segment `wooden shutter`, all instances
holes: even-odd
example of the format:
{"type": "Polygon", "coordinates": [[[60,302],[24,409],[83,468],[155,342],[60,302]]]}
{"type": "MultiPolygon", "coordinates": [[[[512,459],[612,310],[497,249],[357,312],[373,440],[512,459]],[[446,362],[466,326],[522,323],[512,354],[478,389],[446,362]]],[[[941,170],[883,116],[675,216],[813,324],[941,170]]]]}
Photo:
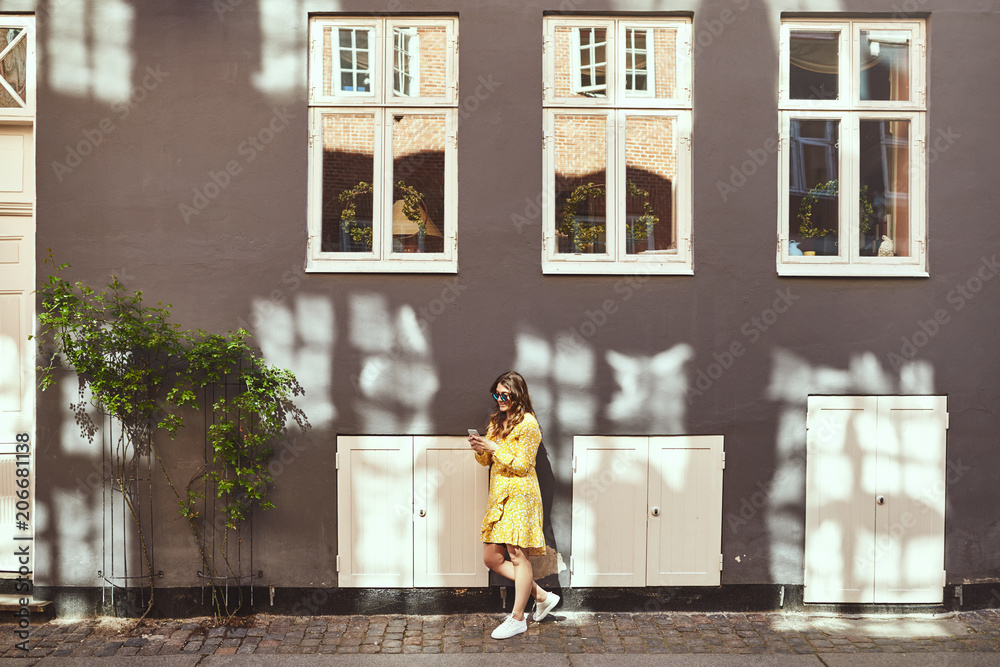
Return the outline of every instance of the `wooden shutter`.
{"type": "Polygon", "coordinates": [[[572,586],[641,586],[645,584],[647,465],[648,437],[577,436],[574,440],[574,465],[572,539],[572,586]]]}
{"type": "Polygon", "coordinates": [[[406,436],[339,436],[338,441],[338,533],[339,585],[343,587],[411,587],[413,583],[413,479],[412,437],[406,436]]]}
{"type": "Polygon", "coordinates": [[[946,397],[910,396],[812,396],[808,404],[806,496],[805,602],[834,603],[939,603],[943,602],[944,569],[944,527],[946,468],[946,397]]]}
{"type": "Polygon", "coordinates": [[[27,433],[31,438],[31,496],[28,500],[32,520],[34,516],[34,402],[35,390],[34,347],[27,337],[33,333],[35,274],[35,230],[33,207],[35,193],[32,125],[0,125],[0,475],[4,476],[0,482],[0,571],[15,572],[21,566],[13,552],[24,542],[15,542],[14,537],[32,537],[32,528],[19,529],[15,521],[15,461],[17,433],[27,433]]]}
{"type": "Polygon", "coordinates": [[[466,437],[414,437],[414,585],[432,587],[461,587],[488,586],[488,572],[482,560],[481,523],[485,513],[488,490],[488,468],[477,464],[466,437]]]}
{"type": "Polygon", "coordinates": [[[876,518],[875,563],[875,601],[887,603],[943,603],[944,569],[944,528],[946,473],[946,430],[947,398],[942,396],[878,397],[878,440],[876,494],[884,498],[884,505],[872,504],[876,518]]]}
{"type": "Polygon", "coordinates": [[[869,396],[812,396],[808,398],[806,479],[805,582],[804,601],[823,603],[872,602],[874,593],[874,483],[876,443],[877,398],[869,396]]]}
{"type": "Polygon", "coordinates": [[[646,586],[669,586],[688,585],[715,586],[721,583],[720,566],[722,518],[723,436],[672,436],[649,438],[648,494],[647,513],[646,586]]]}

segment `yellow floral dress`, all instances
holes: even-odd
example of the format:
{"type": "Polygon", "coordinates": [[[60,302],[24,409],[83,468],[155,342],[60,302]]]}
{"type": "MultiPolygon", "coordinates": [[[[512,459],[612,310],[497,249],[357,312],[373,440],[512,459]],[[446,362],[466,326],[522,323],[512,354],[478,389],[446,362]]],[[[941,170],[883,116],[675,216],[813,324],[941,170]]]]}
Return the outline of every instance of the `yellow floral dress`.
{"type": "Polygon", "coordinates": [[[481,465],[488,466],[492,461],[487,509],[482,525],[481,535],[483,543],[513,544],[522,547],[528,555],[535,556],[544,555],[546,551],[543,530],[543,509],[535,465],[536,453],[542,438],[538,422],[533,414],[527,413],[505,438],[496,438],[492,425],[488,430],[486,438],[494,441],[498,447],[495,452],[476,453],[476,459],[481,465]]]}

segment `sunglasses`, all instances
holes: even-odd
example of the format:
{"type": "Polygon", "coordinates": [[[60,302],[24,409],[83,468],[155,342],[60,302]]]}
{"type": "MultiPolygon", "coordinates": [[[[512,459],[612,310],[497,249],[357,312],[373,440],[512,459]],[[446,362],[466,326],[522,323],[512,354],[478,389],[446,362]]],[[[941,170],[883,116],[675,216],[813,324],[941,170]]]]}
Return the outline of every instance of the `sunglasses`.
{"type": "Polygon", "coordinates": [[[499,401],[504,402],[508,402],[510,398],[510,394],[505,392],[500,394],[493,392],[492,395],[493,399],[499,401]]]}

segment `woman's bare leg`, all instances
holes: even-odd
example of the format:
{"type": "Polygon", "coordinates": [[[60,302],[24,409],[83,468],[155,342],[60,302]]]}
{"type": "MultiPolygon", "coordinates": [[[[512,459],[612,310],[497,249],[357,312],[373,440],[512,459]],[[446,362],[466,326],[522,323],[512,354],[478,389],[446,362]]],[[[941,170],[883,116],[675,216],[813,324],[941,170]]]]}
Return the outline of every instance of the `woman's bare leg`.
{"type": "MultiPolygon", "coordinates": [[[[516,550],[520,551],[520,547],[503,545],[484,543],[484,562],[488,568],[515,582],[515,610],[517,598],[517,573],[513,561],[515,552],[509,551],[512,561],[507,561],[504,557],[505,550],[516,550]]],[[[533,581],[533,573],[530,569],[530,562],[525,554],[524,559],[528,564],[529,569],[528,574],[531,582],[530,593],[540,603],[547,598],[548,593],[533,581]]],[[[524,605],[521,606],[521,613],[523,618],[524,605]]]]}

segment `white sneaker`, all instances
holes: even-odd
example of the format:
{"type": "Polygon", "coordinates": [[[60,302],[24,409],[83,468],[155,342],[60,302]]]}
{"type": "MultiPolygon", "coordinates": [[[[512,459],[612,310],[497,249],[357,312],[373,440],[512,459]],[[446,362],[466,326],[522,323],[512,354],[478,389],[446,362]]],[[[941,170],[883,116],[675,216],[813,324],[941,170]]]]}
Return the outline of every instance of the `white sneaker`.
{"type": "Polygon", "coordinates": [[[536,603],[532,617],[535,622],[541,621],[559,602],[561,598],[554,593],[550,592],[542,603],[536,603]]]}
{"type": "Polygon", "coordinates": [[[492,638],[497,639],[506,639],[522,633],[526,632],[527,628],[527,623],[526,619],[518,620],[514,619],[511,614],[491,634],[492,638]]]}

